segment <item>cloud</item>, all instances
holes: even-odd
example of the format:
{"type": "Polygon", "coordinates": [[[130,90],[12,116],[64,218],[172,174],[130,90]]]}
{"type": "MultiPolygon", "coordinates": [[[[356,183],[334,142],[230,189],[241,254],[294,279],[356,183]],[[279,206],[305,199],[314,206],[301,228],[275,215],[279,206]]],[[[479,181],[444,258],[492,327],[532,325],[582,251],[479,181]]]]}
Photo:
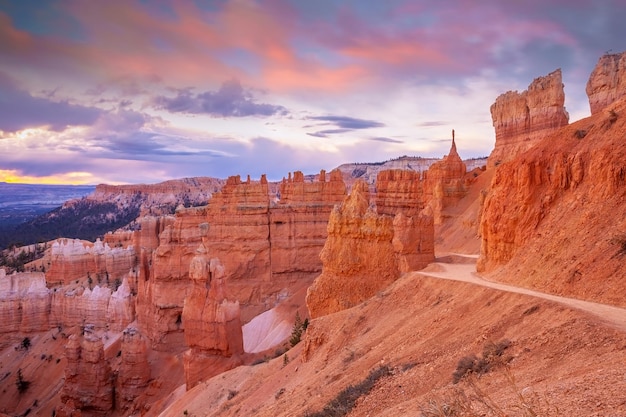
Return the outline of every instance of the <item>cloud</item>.
{"type": "Polygon", "coordinates": [[[153,99],[153,105],[156,109],[169,111],[173,113],[206,114],[217,117],[271,116],[277,114],[286,114],[287,110],[282,106],[255,102],[250,92],[245,91],[238,80],[233,79],[223,83],[217,92],[208,92],[193,95],[189,89],[179,90],[175,97],[158,96],[153,99]]]}
{"type": "Polygon", "coordinates": [[[425,121],[427,122],[422,122],[417,124],[416,126],[421,127],[430,127],[441,126],[445,126],[450,124],[449,122],[441,121],[425,121]]]}
{"type": "Polygon", "coordinates": [[[342,129],[363,129],[379,127],[383,127],[386,125],[384,123],[376,121],[343,116],[336,116],[331,115],[327,116],[312,116],[307,118],[307,120],[314,120],[318,121],[329,122],[324,124],[333,124],[342,129]]]}
{"type": "Polygon", "coordinates": [[[354,129],[347,129],[343,128],[345,129],[329,129],[311,133],[307,133],[307,135],[315,137],[324,138],[326,138],[330,136],[328,135],[339,134],[349,132],[353,130],[354,129]]]}
{"type": "Polygon", "coordinates": [[[96,121],[98,117],[102,114],[102,110],[96,108],[73,104],[66,101],[54,101],[49,98],[55,96],[48,94],[48,98],[35,97],[26,91],[18,89],[10,77],[0,71],[0,130],[7,132],[14,132],[28,128],[46,126],[55,131],[61,131],[68,126],[89,125],[96,121]]]}
{"type": "Polygon", "coordinates": [[[400,144],[401,143],[406,143],[403,141],[386,137],[371,137],[373,138],[369,138],[369,140],[382,142],[391,143],[396,143],[400,144]]]}

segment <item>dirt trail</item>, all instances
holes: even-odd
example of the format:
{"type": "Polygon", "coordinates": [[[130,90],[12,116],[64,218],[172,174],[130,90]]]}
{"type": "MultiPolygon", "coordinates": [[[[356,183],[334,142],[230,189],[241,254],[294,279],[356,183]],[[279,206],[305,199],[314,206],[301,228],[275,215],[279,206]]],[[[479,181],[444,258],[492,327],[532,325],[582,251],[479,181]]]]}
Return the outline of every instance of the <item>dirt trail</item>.
{"type": "MultiPolygon", "coordinates": [[[[415,272],[415,274],[443,279],[461,281],[483,286],[503,291],[523,294],[540,298],[559,303],[567,306],[573,308],[587,312],[599,317],[603,321],[612,326],[617,328],[622,331],[626,331],[626,309],[604,304],[586,301],[554,295],[528,289],[500,283],[489,281],[482,278],[477,274],[475,262],[471,263],[464,262],[445,263],[437,262],[431,265],[438,271],[423,271],[415,272]]],[[[468,260],[476,258],[472,255],[450,254],[456,257],[466,258],[468,260]]],[[[447,256],[443,258],[447,260],[447,256]]]]}

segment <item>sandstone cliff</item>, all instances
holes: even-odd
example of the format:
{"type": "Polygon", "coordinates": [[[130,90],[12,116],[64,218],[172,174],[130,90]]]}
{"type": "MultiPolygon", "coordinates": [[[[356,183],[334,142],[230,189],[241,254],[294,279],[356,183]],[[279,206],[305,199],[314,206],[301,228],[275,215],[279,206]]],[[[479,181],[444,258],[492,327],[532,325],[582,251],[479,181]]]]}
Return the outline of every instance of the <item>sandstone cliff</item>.
{"type": "Polygon", "coordinates": [[[131,327],[123,331],[121,347],[121,363],[119,367],[116,383],[115,395],[116,399],[116,408],[122,410],[126,413],[136,411],[135,401],[140,395],[148,384],[151,374],[150,365],[148,361],[148,352],[147,343],[145,339],[136,328],[131,327]]]}
{"type": "Polygon", "coordinates": [[[0,269],[0,348],[4,348],[15,340],[19,333],[29,333],[49,330],[50,295],[45,283],[45,277],[43,273],[16,273],[6,276],[4,269],[0,269]]]}
{"type": "Polygon", "coordinates": [[[187,390],[191,389],[200,382],[241,364],[241,356],[244,351],[239,302],[227,300],[225,296],[225,270],[218,258],[210,259],[204,246],[200,245],[190,265],[190,277],[192,281],[192,287],[189,295],[185,298],[182,318],[185,325],[185,343],[190,349],[184,354],[184,364],[187,390]]]}
{"type": "Polygon", "coordinates": [[[341,205],[332,210],[328,225],[328,237],[320,255],[323,265],[322,273],[307,291],[306,303],[312,318],[329,314],[349,308],[371,297],[397,279],[401,272],[411,269],[423,268],[434,256],[433,233],[434,235],[432,216],[426,213],[421,213],[411,218],[405,217],[401,211],[395,218],[384,214],[379,215],[370,205],[370,197],[367,184],[360,180],[354,185],[350,194],[341,205]],[[421,245],[422,240],[430,243],[421,245]],[[423,265],[418,261],[427,261],[423,265]]]}
{"type": "Polygon", "coordinates": [[[586,92],[589,98],[590,109],[592,114],[597,113],[622,97],[626,96],[626,51],[618,54],[606,54],[600,58],[589,79],[586,88],[586,92]]]}
{"type": "Polygon", "coordinates": [[[623,133],[626,129],[626,102],[622,101],[613,105],[613,112],[599,112],[590,117],[563,128],[548,136],[538,145],[509,162],[501,165],[496,172],[484,204],[480,228],[482,238],[481,255],[478,265],[479,271],[493,271],[503,265],[507,267],[497,276],[501,279],[566,295],[624,305],[625,295],[623,281],[626,277],[623,266],[624,246],[621,242],[626,241],[626,143],[623,139],[623,133]]]}
{"type": "Polygon", "coordinates": [[[83,337],[76,335],[71,335],[65,349],[65,354],[67,361],[67,366],[65,372],[65,381],[61,395],[61,400],[66,404],[71,403],[76,408],[102,414],[109,412],[113,407],[113,383],[111,370],[108,363],[104,357],[104,347],[100,338],[90,331],[86,331],[83,337]]]}
{"type": "Polygon", "coordinates": [[[49,253],[45,255],[43,260],[46,267],[46,281],[51,285],[68,284],[77,279],[91,278],[92,282],[101,285],[113,285],[116,280],[120,281],[135,265],[135,252],[133,246],[123,247],[111,247],[98,239],[95,243],[73,239],[58,239],[52,243],[49,253]]]}
{"type": "Polygon", "coordinates": [[[536,78],[524,92],[510,91],[499,96],[490,109],[496,136],[495,146],[488,160],[488,166],[493,167],[511,159],[538,143],[547,135],[568,124],[569,116],[564,107],[565,98],[562,80],[561,69],[557,70],[543,77],[536,78]]]}

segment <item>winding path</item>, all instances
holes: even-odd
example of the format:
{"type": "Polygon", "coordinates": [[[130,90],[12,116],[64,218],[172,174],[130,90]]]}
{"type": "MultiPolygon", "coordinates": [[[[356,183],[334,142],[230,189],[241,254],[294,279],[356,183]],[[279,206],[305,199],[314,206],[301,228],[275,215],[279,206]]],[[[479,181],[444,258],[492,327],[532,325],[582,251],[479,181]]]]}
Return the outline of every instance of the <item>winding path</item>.
{"type": "MultiPolygon", "coordinates": [[[[415,274],[443,279],[466,282],[508,292],[523,294],[544,299],[562,304],[572,308],[584,311],[599,317],[604,322],[623,331],[626,331],[626,309],[609,305],[553,295],[525,288],[516,287],[511,285],[489,281],[482,278],[477,274],[475,262],[467,263],[447,263],[437,262],[433,264],[436,265],[443,270],[435,272],[425,271],[417,271],[415,274]]],[[[478,258],[472,255],[450,254],[456,257],[467,258],[468,261],[478,258]]]]}

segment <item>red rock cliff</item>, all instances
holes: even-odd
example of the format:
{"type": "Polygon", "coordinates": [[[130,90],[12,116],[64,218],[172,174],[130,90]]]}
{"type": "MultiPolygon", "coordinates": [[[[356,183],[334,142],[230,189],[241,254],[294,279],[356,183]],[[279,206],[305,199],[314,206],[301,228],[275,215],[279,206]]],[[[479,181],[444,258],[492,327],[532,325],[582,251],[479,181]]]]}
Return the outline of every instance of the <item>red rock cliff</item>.
{"type": "Polygon", "coordinates": [[[434,257],[433,235],[434,231],[432,217],[425,213],[410,218],[400,213],[394,217],[384,214],[380,215],[370,206],[368,184],[359,180],[353,187],[350,194],[341,205],[336,207],[331,214],[328,225],[328,237],[320,255],[323,265],[322,273],[308,290],[306,301],[311,317],[314,318],[349,308],[369,298],[398,278],[401,272],[425,267],[434,257]],[[421,248],[424,252],[418,253],[421,248]]]}
{"type": "Polygon", "coordinates": [[[71,335],[65,348],[67,363],[65,374],[65,382],[62,389],[61,398],[64,403],[72,403],[75,408],[102,414],[110,412],[113,407],[113,389],[111,369],[104,357],[104,348],[101,339],[87,330],[83,338],[76,335],[71,335]]]}
{"type": "Polygon", "coordinates": [[[626,296],[624,289],[623,247],[620,242],[626,242],[626,143],[623,138],[626,127],[626,102],[622,100],[614,105],[614,114],[602,112],[563,128],[549,136],[543,142],[497,169],[485,200],[480,225],[482,241],[478,270],[493,271],[506,265],[500,277],[504,280],[513,280],[518,285],[527,285],[547,291],[583,298],[622,304],[626,296]]]}
{"type": "Polygon", "coordinates": [[[241,364],[240,355],[244,353],[239,303],[227,300],[225,294],[225,270],[218,258],[210,259],[204,246],[200,245],[190,265],[190,275],[192,282],[192,287],[189,294],[185,299],[182,318],[185,326],[185,343],[190,349],[184,354],[184,364],[187,389],[189,390],[202,381],[241,364]]]}
{"type": "Polygon", "coordinates": [[[594,114],[605,108],[620,98],[626,96],[626,51],[618,54],[606,54],[600,58],[589,79],[586,88],[586,92],[589,98],[591,113],[594,114]]]}
{"type": "Polygon", "coordinates": [[[558,69],[546,76],[537,78],[529,85],[528,90],[521,93],[510,91],[499,96],[491,107],[491,113],[496,136],[495,146],[488,160],[488,166],[492,167],[511,159],[538,143],[548,134],[568,124],[569,116],[564,107],[565,98],[562,80],[561,70],[558,69]]]}

